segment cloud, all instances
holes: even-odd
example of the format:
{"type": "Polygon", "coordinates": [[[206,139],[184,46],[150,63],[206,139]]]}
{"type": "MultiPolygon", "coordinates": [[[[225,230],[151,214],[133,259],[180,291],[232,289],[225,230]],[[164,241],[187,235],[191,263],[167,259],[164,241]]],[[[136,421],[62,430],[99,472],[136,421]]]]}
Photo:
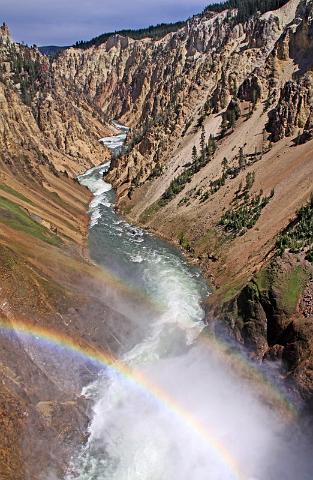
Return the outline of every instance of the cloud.
{"type": "Polygon", "coordinates": [[[78,40],[91,38],[104,32],[127,28],[138,28],[162,22],[175,21],[187,18],[192,15],[199,12],[210,2],[203,0],[148,0],[97,0],[56,0],[52,1],[44,0],[2,0],[1,10],[1,19],[9,25],[14,39],[19,42],[24,41],[29,44],[46,45],[50,44],[65,45],[71,44],[78,40]]]}

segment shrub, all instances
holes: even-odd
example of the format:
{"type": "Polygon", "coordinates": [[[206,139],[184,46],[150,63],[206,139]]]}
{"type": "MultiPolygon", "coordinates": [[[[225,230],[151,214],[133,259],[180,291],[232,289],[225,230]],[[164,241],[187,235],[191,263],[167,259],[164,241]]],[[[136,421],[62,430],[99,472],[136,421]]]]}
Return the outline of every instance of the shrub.
{"type": "Polygon", "coordinates": [[[214,137],[211,135],[205,149],[205,155],[198,156],[196,147],[193,147],[192,157],[193,163],[181,174],[172,181],[168,189],[164,193],[159,201],[159,206],[164,206],[168,203],[177,195],[183,190],[186,184],[190,182],[194,174],[198,172],[211,160],[211,156],[215,153],[217,146],[214,137]]]}
{"type": "Polygon", "coordinates": [[[230,233],[235,236],[243,235],[246,231],[254,226],[259,218],[263,209],[269,203],[271,196],[262,196],[262,191],[258,194],[251,198],[247,195],[243,202],[226,211],[222,217],[219,223],[225,231],[230,233]]]}
{"type": "Polygon", "coordinates": [[[294,253],[298,253],[310,247],[310,251],[307,255],[311,258],[313,241],[313,195],[308,204],[304,206],[297,212],[296,219],[291,222],[285,231],[280,234],[275,245],[281,255],[287,249],[294,253]]]}

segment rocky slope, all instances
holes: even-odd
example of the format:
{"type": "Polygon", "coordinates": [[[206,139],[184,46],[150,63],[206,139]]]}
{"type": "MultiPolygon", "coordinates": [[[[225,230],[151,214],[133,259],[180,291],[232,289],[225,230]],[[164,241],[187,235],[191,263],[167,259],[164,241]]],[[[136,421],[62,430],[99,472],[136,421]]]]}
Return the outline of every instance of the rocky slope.
{"type": "MultiPolygon", "coordinates": [[[[70,48],[54,59],[45,58],[36,50],[12,43],[6,25],[0,31],[0,310],[2,321],[13,325],[17,318],[33,326],[52,328],[92,347],[117,351],[116,330],[121,320],[127,328],[129,321],[110,300],[107,278],[84,258],[87,220],[86,213],[89,196],[72,178],[90,166],[102,162],[108,156],[97,140],[113,131],[106,124],[107,119],[116,118],[130,126],[131,131],[124,154],[114,162],[109,176],[118,192],[118,208],[133,221],[142,224],[181,246],[202,268],[214,285],[208,320],[222,318],[224,326],[259,359],[281,359],[306,398],[312,397],[312,347],[311,322],[313,317],[311,207],[308,203],[312,189],[313,172],[312,165],[312,1],[290,0],[279,10],[256,15],[238,23],[235,10],[216,13],[208,11],[190,20],[180,29],[157,40],[148,39],[135,40],[115,34],[100,45],[86,49],[70,48]],[[308,205],[302,213],[295,213],[304,205],[308,205]]],[[[84,360],[60,362],[55,350],[46,349],[41,355],[26,347],[22,337],[14,327],[11,334],[0,337],[0,370],[1,474],[4,479],[39,479],[42,471],[59,474],[67,463],[72,447],[84,437],[86,424],[85,409],[78,397],[80,386],[95,372],[84,360]],[[23,455],[26,440],[32,455],[26,459],[23,455]]]]}
{"type": "Polygon", "coordinates": [[[1,118],[0,139],[3,146],[2,155],[6,152],[8,156],[12,156],[21,148],[29,157],[30,164],[32,156],[35,163],[47,164],[61,171],[65,171],[71,176],[81,173],[90,166],[102,162],[104,155],[104,151],[98,140],[110,131],[104,123],[104,115],[98,112],[81,96],[74,91],[70,94],[53,76],[48,58],[44,57],[36,50],[11,42],[7,26],[2,26],[0,38],[0,53],[1,69],[0,78],[1,86],[0,90],[1,118]]]}
{"type": "Polygon", "coordinates": [[[120,322],[128,326],[128,320],[106,298],[102,288],[107,289],[107,278],[86,259],[87,213],[90,194],[71,178],[91,166],[104,161],[108,154],[97,140],[110,132],[101,115],[84,99],[69,93],[51,77],[49,61],[36,51],[12,42],[5,24],[0,30],[0,324],[0,477],[4,480],[53,478],[61,476],[74,448],[85,440],[87,424],[86,406],[80,398],[81,387],[97,372],[84,358],[74,360],[52,344],[43,349],[26,342],[18,327],[23,324],[31,331],[42,328],[69,336],[81,345],[115,351],[118,347],[115,329],[120,322]]]}
{"type": "MultiPolygon", "coordinates": [[[[214,45],[214,53],[220,51],[220,60],[212,62],[212,68],[221,70],[211,87],[212,75],[205,75],[193,104],[193,114],[183,122],[177,121],[175,131],[169,135],[162,149],[162,155],[157,160],[152,154],[160,139],[158,127],[151,128],[146,137],[119,162],[111,173],[111,179],[116,185],[120,194],[119,206],[132,219],[144,224],[180,245],[192,255],[209,274],[214,274],[215,290],[209,304],[222,306],[213,309],[215,316],[221,316],[240,341],[245,343],[261,358],[282,359],[288,371],[306,397],[312,396],[312,339],[310,322],[312,301],[311,266],[301,253],[268,263],[276,253],[275,242],[280,232],[285,229],[300,207],[308,201],[312,192],[313,171],[312,166],[312,64],[310,60],[312,4],[308,2],[289,2],[280,11],[266,14],[235,28],[226,35],[223,46],[214,45]],[[257,274],[267,279],[267,287],[259,287],[257,274]],[[304,313],[302,309],[305,298],[311,307],[304,313]],[[193,146],[197,147],[197,155],[193,155],[193,146]],[[215,138],[214,142],[209,140],[212,134],[215,138]]],[[[308,238],[305,248],[312,246],[312,238],[308,238]]],[[[204,61],[210,66],[210,58],[206,53],[204,61]]]]}
{"type": "MultiPolygon", "coordinates": [[[[245,287],[277,253],[276,243],[278,235],[285,229],[300,207],[308,201],[312,192],[312,54],[312,1],[291,0],[278,10],[255,15],[241,22],[236,21],[236,11],[207,12],[188,21],[183,28],[158,40],[134,40],[116,35],[100,45],[85,50],[69,49],[55,61],[54,68],[61,73],[62,83],[70,81],[80,93],[87,96],[105,112],[129,124],[132,130],[124,156],[115,161],[109,177],[118,191],[118,207],[132,220],[140,223],[183,247],[213,279],[215,290],[210,303],[221,305],[220,316],[244,298],[246,303],[251,300],[245,287]]],[[[309,324],[298,306],[305,291],[305,282],[300,282],[302,287],[289,294],[297,296],[294,310],[282,313],[283,309],[278,307],[274,317],[262,312],[262,327],[258,332],[259,337],[243,324],[248,321],[258,325],[257,315],[250,311],[227,317],[240,341],[252,345],[258,356],[264,358],[289,346],[302,336],[305,344],[295,362],[286,363],[306,396],[312,393],[312,382],[297,373],[305,360],[309,372],[312,361],[309,324]],[[267,335],[266,331],[277,328],[280,333],[276,336],[267,335]],[[303,320],[300,336],[297,325],[299,318],[303,320]]],[[[287,255],[279,264],[274,259],[272,283],[277,284],[280,270],[290,272],[292,286],[293,273],[288,265],[293,263],[287,255]]],[[[310,263],[300,255],[299,259],[305,280],[309,278],[310,263]]]]}

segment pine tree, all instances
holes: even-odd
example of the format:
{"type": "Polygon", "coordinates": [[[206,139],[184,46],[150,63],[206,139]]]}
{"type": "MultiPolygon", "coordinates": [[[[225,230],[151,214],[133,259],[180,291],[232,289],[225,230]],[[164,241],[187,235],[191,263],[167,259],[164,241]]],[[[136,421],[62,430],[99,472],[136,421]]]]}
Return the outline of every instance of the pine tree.
{"type": "Polygon", "coordinates": [[[223,172],[225,172],[227,170],[228,162],[227,158],[225,157],[224,156],[222,163],[223,168],[223,172]]]}
{"type": "Polygon", "coordinates": [[[198,155],[196,146],[194,144],[192,151],[192,159],[193,163],[196,163],[198,159],[198,155]]]}
{"type": "Polygon", "coordinates": [[[240,147],[239,152],[239,168],[241,169],[245,168],[246,164],[246,159],[244,154],[243,147],[240,147]]]}
{"type": "Polygon", "coordinates": [[[245,188],[246,190],[250,190],[252,187],[254,183],[255,179],[255,172],[248,172],[246,176],[246,184],[245,188]]]}
{"type": "Polygon", "coordinates": [[[252,91],[252,99],[253,109],[255,108],[257,101],[258,97],[257,92],[254,88],[252,91]]]}
{"type": "Polygon", "coordinates": [[[211,133],[209,139],[207,146],[207,152],[209,156],[211,156],[215,153],[216,149],[217,148],[215,139],[213,135],[211,133]]]}
{"type": "Polygon", "coordinates": [[[227,9],[237,9],[237,15],[235,19],[236,23],[238,23],[246,21],[258,11],[262,14],[270,10],[274,10],[286,4],[288,0],[227,0],[227,1],[218,3],[214,3],[205,8],[204,12],[215,11],[223,11],[227,9]]]}
{"type": "Polygon", "coordinates": [[[231,128],[233,130],[235,126],[236,118],[236,114],[234,110],[231,110],[229,116],[229,128],[231,128]]]}
{"type": "Polygon", "coordinates": [[[295,142],[296,145],[300,145],[301,143],[301,132],[299,129],[295,142]]]}
{"type": "Polygon", "coordinates": [[[224,136],[228,128],[228,121],[226,117],[226,115],[223,115],[222,119],[221,128],[221,132],[222,136],[224,136]]]}
{"type": "Polygon", "coordinates": [[[206,144],[205,131],[203,124],[202,127],[200,142],[201,152],[201,156],[204,160],[205,156],[205,148],[206,144]]]}

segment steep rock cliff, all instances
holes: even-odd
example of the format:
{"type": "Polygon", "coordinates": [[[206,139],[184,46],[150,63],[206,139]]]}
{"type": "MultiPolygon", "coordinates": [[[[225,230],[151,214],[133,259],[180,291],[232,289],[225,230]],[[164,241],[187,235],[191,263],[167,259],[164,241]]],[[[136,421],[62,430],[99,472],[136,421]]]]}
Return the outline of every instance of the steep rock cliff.
{"type": "MultiPolygon", "coordinates": [[[[97,139],[110,133],[105,121],[116,118],[132,127],[125,151],[113,164],[109,177],[117,189],[119,207],[127,216],[180,245],[212,278],[215,289],[212,301],[238,340],[247,344],[258,358],[283,358],[291,375],[308,398],[312,394],[310,304],[311,287],[309,261],[288,252],[282,260],[274,260],[275,274],[258,277],[277,251],[276,238],[309,197],[312,190],[311,91],[311,1],[290,0],[283,8],[236,22],[236,11],[207,12],[188,21],[184,27],[156,41],[151,39],[135,40],[118,35],[111,36],[103,44],[86,49],[70,48],[51,61],[36,51],[11,42],[7,28],[1,27],[0,38],[1,71],[0,76],[0,139],[1,143],[0,214],[1,279],[5,288],[1,290],[1,316],[13,324],[16,317],[68,333],[78,340],[86,333],[85,316],[88,312],[88,346],[117,349],[114,327],[122,317],[108,306],[84,294],[86,290],[101,292],[101,273],[82,259],[86,227],[85,213],[89,196],[70,177],[107,158],[97,139]],[[100,339],[97,318],[110,319],[100,339]],[[288,306],[282,285],[291,290],[293,304],[288,306]]],[[[22,458],[22,442],[14,449],[18,436],[23,440],[29,434],[27,418],[44,433],[54,458],[60,454],[56,439],[67,439],[69,448],[56,467],[58,474],[64,468],[72,443],[82,438],[86,419],[80,412],[76,394],[81,384],[81,371],[68,380],[66,389],[59,384],[56,373],[63,366],[56,363],[47,369],[25,349],[17,332],[13,332],[10,342],[2,339],[1,390],[0,418],[10,418],[5,430],[11,442],[2,442],[2,459],[7,478],[35,478],[51,464],[51,457],[42,457],[41,462],[22,458]],[[27,384],[21,383],[13,360],[20,358],[27,384]],[[69,420],[74,428],[64,431],[60,416],[69,420]],[[31,392],[26,385],[39,385],[31,392]]],[[[40,446],[33,435],[31,445],[37,459],[40,446]]],[[[71,372],[71,361],[64,369],[71,372]]],[[[86,365],[79,365],[86,376],[86,365]]]]}
{"type": "MultiPolygon", "coordinates": [[[[312,191],[311,130],[312,93],[311,34],[312,2],[291,0],[278,10],[255,15],[244,21],[236,22],[236,11],[207,12],[188,21],[183,28],[158,40],[133,40],[116,35],[100,45],[85,50],[69,49],[54,62],[55,71],[61,72],[62,83],[70,81],[80,93],[92,99],[107,115],[118,118],[132,127],[124,154],[114,161],[109,176],[118,192],[118,206],[131,220],[143,224],[181,246],[213,279],[216,288],[214,298],[221,302],[237,298],[245,327],[237,332],[238,338],[249,345],[263,358],[275,350],[288,349],[286,338],[273,346],[266,333],[272,321],[256,297],[250,298],[248,283],[276,253],[276,237],[285,228],[296,212],[309,198],[312,191]],[[252,303],[250,311],[240,308],[248,302],[252,303]]],[[[302,382],[295,372],[294,377],[308,396],[311,388],[310,382],[302,382]]],[[[297,324],[290,313],[284,326],[284,334],[297,324]]],[[[304,340],[304,356],[309,354],[309,341],[304,340]]],[[[283,311],[277,311],[275,318],[279,321],[283,311]]],[[[296,363],[301,371],[301,354],[296,363]]],[[[290,344],[297,337],[290,335],[290,344]]]]}
{"type": "Polygon", "coordinates": [[[33,152],[35,158],[35,162],[55,166],[58,171],[66,171],[71,176],[81,173],[90,166],[101,163],[105,157],[104,149],[99,143],[99,139],[111,132],[104,122],[104,116],[73,90],[72,94],[53,77],[49,59],[43,56],[34,48],[25,47],[11,41],[7,27],[2,27],[0,34],[0,60],[1,64],[0,81],[0,99],[1,111],[0,128],[1,154],[9,157],[20,151],[33,152]]]}
{"type": "Polygon", "coordinates": [[[109,155],[97,140],[112,130],[106,126],[102,115],[85,100],[68,92],[51,78],[49,61],[35,50],[13,43],[5,25],[0,28],[0,331],[0,478],[7,480],[37,479],[63,475],[74,449],[79,447],[86,438],[88,421],[85,404],[80,397],[81,386],[97,372],[85,360],[74,361],[50,343],[42,351],[34,335],[28,336],[21,329],[33,332],[37,329],[46,330],[52,338],[55,331],[81,343],[83,336],[86,347],[116,351],[118,345],[114,337],[114,325],[127,324],[127,319],[108,305],[100,293],[98,299],[85,291],[101,292],[106,282],[102,272],[89,262],[86,254],[87,212],[90,194],[71,178],[89,167],[102,162],[109,155]],[[96,333],[104,319],[106,327],[96,333]]]}

